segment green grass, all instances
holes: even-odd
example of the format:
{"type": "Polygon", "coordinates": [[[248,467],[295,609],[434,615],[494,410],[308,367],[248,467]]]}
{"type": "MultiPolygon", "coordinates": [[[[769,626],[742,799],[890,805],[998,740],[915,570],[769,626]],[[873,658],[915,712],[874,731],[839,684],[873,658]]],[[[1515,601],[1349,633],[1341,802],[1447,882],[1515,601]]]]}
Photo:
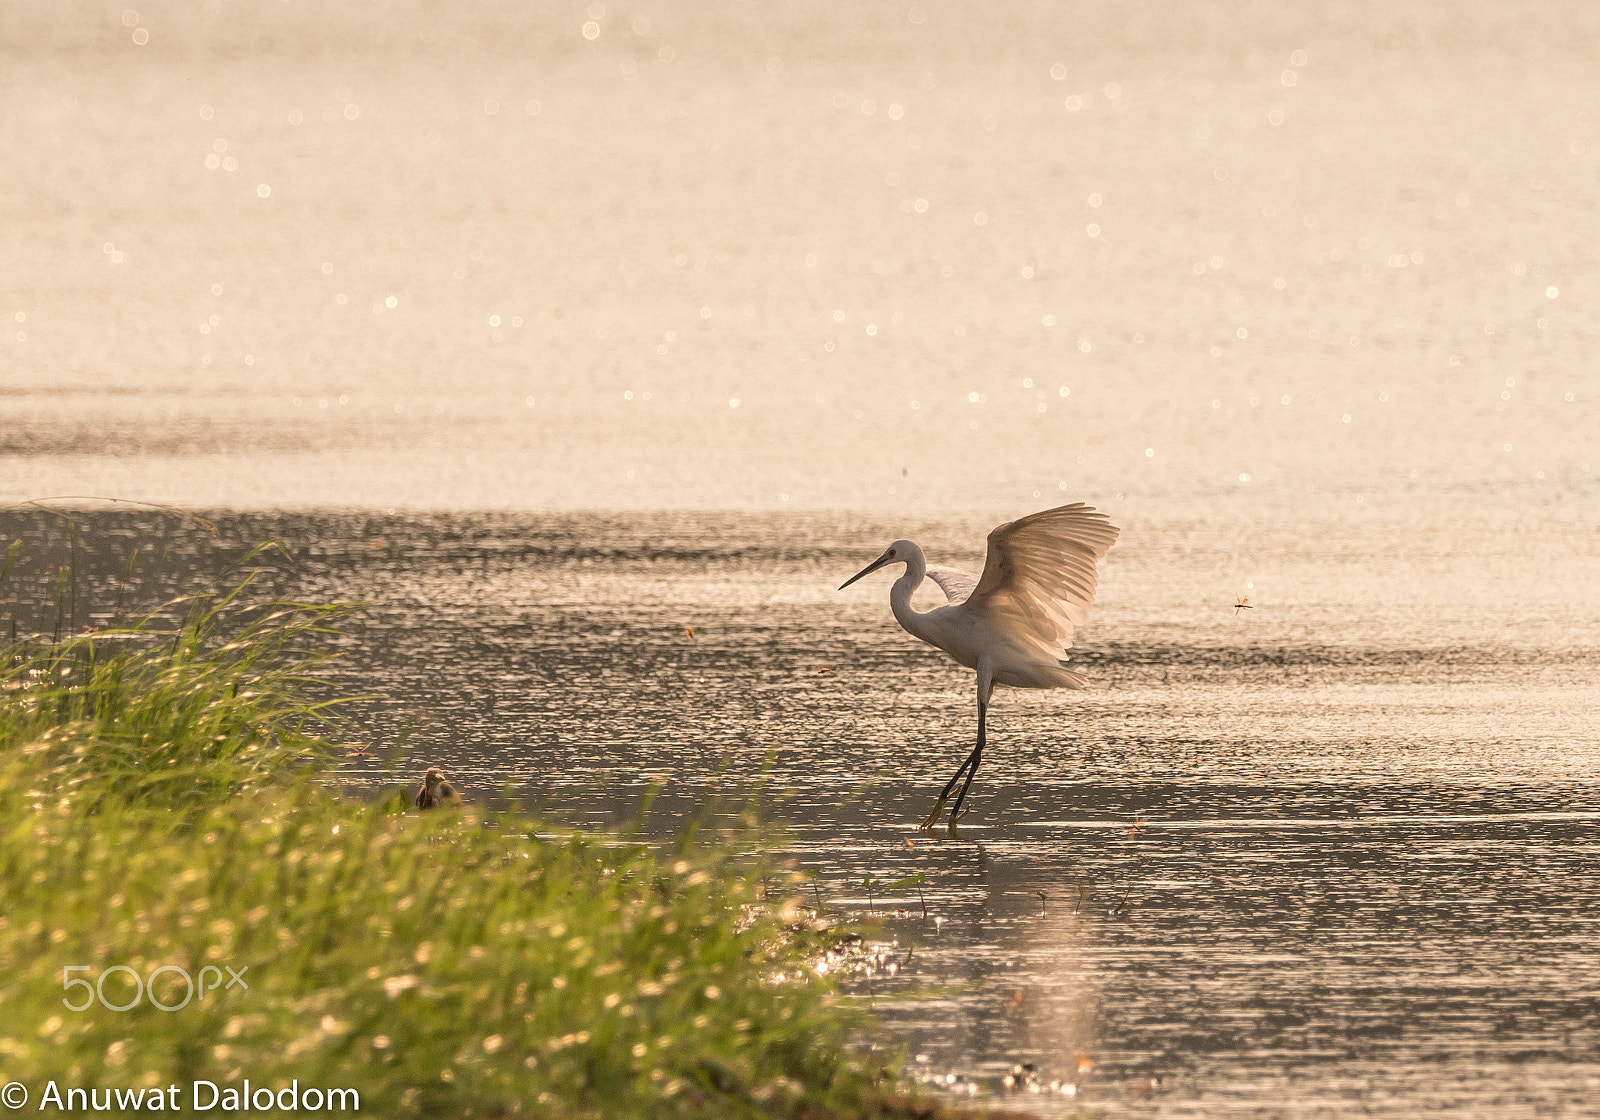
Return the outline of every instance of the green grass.
{"type": "MultiPolygon", "coordinates": [[[[780,922],[759,900],[752,871],[709,847],[674,858],[646,846],[530,837],[527,822],[506,816],[480,824],[453,814],[400,814],[391,805],[355,806],[307,785],[237,796],[176,828],[165,810],[102,801],[95,813],[35,800],[9,779],[0,802],[0,877],[9,887],[0,943],[4,1023],[0,1049],[9,1078],[97,1084],[185,1084],[191,1080],[355,1087],[377,1115],[662,1115],[758,1115],[768,1105],[799,1098],[850,1106],[872,1090],[876,1076],[846,1055],[860,1023],[819,980],[777,985],[775,972],[805,972],[780,922]],[[88,963],[90,979],[114,963],[143,974],[172,963],[196,976],[205,964],[247,967],[248,990],[215,991],[170,1014],[143,1002],[129,1012],[63,1008],[63,966],[88,963]]],[[[182,1002],[186,983],[169,973],[155,989],[163,1004],[182,1002]]],[[[133,998],[133,984],[115,976],[104,988],[113,1005],[133,998]]]]}
{"type": "Polygon", "coordinates": [[[0,753],[34,756],[49,787],[90,804],[104,798],[178,808],[206,808],[228,795],[273,782],[292,770],[325,767],[333,755],[327,736],[339,729],[327,712],[334,703],[310,699],[317,664],[326,659],[319,646],[345,608],[286,602],[254,604],[242,600],[251,582],[248,577],[225,594],[194,596],[165,606],[183,613],[182,623],[164,626],[150,618],[126,627],[75,636],[59,641],[20,642],[6,650],[1,672],[0,753]]]}
{"type": "MultiPolygon", "coordinates": [[[[318,689],[316,667],[340,608],[296,603],[250,603],[248,578],[233,589],[181,602],[182,624],[137,623],[119,631],[19,642],[5,649],[0,678],[0,1067],[7,1080],[91,1087],[186,1086],[192,1082],[357,1089],[365,1113],[390,1117],[527,1115],[557,1117],[902,1115],[885,1094],[895,1073],[864,1048],[870,1022],[807,964],[794,901],[762,898],[763,882],[799,884],[766,861],[749,836],[690,832],[668,849],[613,836],[565,834],[518,814],[409,813],[399,793],[375,803],[337,795],[321,782],[345,733],[318,689]],[[85,990],[62,983],[121,965],[146,979],[160,966],[242,970],[247,987],[215,988],[171,1013],[142,998],[131,1010],[70,1010],[85,990]]],[[[103,981],[105,1002],[121,1005],[136,995],[127,972],[112,972],[103,981]]],[[[171,969],[151,985],[161,1003],[178,1004],[188,988],[171,969]]]]}

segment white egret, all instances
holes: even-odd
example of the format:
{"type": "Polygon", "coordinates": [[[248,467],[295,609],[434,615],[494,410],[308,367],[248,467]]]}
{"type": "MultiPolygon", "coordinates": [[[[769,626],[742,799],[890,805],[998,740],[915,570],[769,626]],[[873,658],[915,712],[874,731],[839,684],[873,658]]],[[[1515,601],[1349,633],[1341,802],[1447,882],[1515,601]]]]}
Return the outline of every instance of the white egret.
{"type": "Polygon", "coordinates": [[[989,534],[987,558],[981,578],[949,567],[928,566],[921,548],[911,540],[896,540],[882,555],[842,585],[840,590],[888,564],[903,563],[906,571],[893,584],[889,598],[894,616],[905,631],[940,649],[977,675],[978,725],[976,746],[946,785],[921,828],[934,828],[954,787],[966,776],[950,814],[952,832],[981,761],[986,735],[986,710],[995,684],[1024,688],[1088,688],[1087,678],[1066,668],[1064,656],[1075,628],[1083,623],[1097,586],[1097,562],[1104,558],[1120,532],[1105,515],[1079,502],[1035,513],[997,527],[989,534]],[[912,594],[929,577],[945,592],[948,604],[922,613],[911,607],[912,594]]]}

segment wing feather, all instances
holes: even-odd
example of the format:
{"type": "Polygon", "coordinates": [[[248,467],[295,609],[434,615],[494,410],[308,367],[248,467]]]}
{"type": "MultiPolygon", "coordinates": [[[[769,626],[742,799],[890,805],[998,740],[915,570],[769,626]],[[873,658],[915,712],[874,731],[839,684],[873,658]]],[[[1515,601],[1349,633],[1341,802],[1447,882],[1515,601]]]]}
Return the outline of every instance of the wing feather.
{"type": "Polygon", "coordinates": [[[948,604],[955,605],[966,601],[972,594],[978,583],[978,577],[962,570],[939,565],[929,565],[926,570],[926,576],[940,586],[947,598],[948,604]]]}
{"type": "Polygon", "coordinates": [[[1072,632],[1085,621],[1097,584],[1097,562],[1103,559],[1120,533],[1107,516],[1079,502],[1029,515],[998,527],[988,536],[988,551],[983,574],[966,600],[970,608],[1004,619],[1022,641],[1042,655],[1057,657],[1071,645],[1072,632]]]}

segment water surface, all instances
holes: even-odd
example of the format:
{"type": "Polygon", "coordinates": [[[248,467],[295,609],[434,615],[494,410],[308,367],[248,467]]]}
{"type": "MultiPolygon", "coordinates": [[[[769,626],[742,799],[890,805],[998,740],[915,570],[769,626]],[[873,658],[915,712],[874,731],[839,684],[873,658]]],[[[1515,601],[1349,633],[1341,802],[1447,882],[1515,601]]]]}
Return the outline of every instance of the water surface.
{"type": "Polygon", "coordinates": [[[1530,4],[1454,0],[956,5],[627,0],[611,2],[184,5],[123,9],[83,0],[9,0],[0,34],[0,209],[0,501],[79,492],[217,508],[694,508],[1015,509],[1060,495],[1186,515],[1221,493],[1279,511],[1423,494],[1436,504],[1471,504],[1488,484],[1517,505],[1597,498],[1597,258],[1590,248],[1600,177],[1600,8],[1583,0],[1530,4]]]}

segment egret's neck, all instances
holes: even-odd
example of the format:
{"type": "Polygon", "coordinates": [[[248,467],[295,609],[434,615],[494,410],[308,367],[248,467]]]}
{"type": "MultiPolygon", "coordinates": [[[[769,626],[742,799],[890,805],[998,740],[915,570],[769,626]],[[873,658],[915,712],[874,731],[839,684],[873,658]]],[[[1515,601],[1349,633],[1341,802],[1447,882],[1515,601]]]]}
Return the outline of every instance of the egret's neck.
{"type": "Polygon", "coordinates": [[[906,569],[901,577],[892,585],[890,597],[893,614],[902,627],[914,636],[923,637],[921,622],[924,616],[910,605],[913,594],[926,577],[926,562],[921,550],[913,546],[905,560],[906,569]]]}

